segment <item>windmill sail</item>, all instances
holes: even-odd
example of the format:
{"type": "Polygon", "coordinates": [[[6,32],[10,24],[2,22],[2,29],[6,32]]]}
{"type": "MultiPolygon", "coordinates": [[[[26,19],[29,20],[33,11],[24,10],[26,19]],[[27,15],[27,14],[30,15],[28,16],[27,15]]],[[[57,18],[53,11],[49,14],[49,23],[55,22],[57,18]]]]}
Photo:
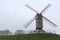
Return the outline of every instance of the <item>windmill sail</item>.
{"type": "MultiPolygon", "coordinates": [[[[41,14],[44,13],[50,8],[51,4],[49,4],[40,12],[41,14]]],[[[24,5],[27,7],[37,13],[38,13],[38,12],[28,5],[24,5]]]]}
{"type": "Polygon", "coordinates": [[[55,27],[56,27],[58,26],[51,21],[45,17],[43,15],[43,19],[48,23],[55,27]]]}
{"type": "Polygon", "coordinates": [[[51,6],[51,4],[48,4],[40,13],[42,14],[46,12],[51,6]]]}
{"type": "Polygon", "coordinates": [[[35,17],[33,18],[29,21],[26,23],[25,23],[24,27],[26,28],[37,18],[35,17]]]}
{"type": "Polygon", "coordinates": [[[38,12],[28,5],[24,5],[27,7],[37,13],[38,13],[38,12]]]}

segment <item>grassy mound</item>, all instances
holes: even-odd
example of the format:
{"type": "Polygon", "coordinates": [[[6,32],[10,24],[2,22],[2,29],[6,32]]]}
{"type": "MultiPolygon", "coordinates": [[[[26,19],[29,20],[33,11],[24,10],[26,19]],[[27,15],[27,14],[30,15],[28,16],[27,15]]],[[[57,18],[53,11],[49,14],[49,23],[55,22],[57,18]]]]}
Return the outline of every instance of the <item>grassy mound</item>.
{"type": "Polygon", "coordinates": [[[16,35],[4,36],[0,36],[0,40],[60,40],[60,36],[59,35],[51,34],[24,34],[22,35],[16,35]]]}

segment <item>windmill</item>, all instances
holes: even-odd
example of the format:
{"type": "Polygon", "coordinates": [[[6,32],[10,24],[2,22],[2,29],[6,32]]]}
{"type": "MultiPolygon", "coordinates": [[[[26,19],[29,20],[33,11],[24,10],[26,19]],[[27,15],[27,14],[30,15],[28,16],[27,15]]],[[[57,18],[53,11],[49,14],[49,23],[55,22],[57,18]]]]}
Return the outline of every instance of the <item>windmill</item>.
{"type": "Polygon", "coordinates": [[[37,32],[44,32],[43,28],[42,30],[43,26],[43,19],[44,19],[49,23],[55,27],[58,26],[51,21],[42,15],[44,13],[48,10],[49,7],[50,9],[51,4],[49,4],[39,13],[28,5],[24,5],[27,7],[35,12],[36,12],[36,16],[33,18],[23,26],[28,27],[35,19],[36,21],[36,28],[37,32]]]}

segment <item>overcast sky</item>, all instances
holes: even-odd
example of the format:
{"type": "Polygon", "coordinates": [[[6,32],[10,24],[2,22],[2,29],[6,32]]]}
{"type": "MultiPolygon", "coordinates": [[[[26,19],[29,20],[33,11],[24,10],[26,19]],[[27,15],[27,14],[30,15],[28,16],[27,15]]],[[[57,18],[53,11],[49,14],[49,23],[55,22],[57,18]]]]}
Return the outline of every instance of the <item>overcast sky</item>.
{"type": "Polygon", "coordinates": [[[44,16],[53,22],[58,26],[55,28],[51,26],[47,25],[48,24],[44,22],[44,30],[54,30],[52,31],[56,30],[56,33],[60,34],[60,0],[0,0],[0,30],[3,30],[8,29],[13,32],[17,30],[35,30],[35,21],[27,28],[25,29],[23,25],[27,22],[34,16],[35,16],[36,13],[25,6],[25,4],[28,4],[29,5],[38,12],[41,12],[45,6],[46,7],[49,3],[52,5],[51,8],[50,8],[42,15],[44,16]]]}

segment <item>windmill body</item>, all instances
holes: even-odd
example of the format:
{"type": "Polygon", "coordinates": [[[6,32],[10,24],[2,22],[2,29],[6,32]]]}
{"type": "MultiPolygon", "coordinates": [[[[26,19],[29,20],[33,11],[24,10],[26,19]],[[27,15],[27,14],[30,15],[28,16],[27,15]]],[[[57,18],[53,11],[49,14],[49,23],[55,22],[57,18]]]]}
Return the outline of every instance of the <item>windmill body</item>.
{"type": "Polygon", "coordinates": [[[37,13],[36,16],[37,17],[36,20],[36,30],[42,30],[43,26],[43,23],[42,14],[37,13]]]}

